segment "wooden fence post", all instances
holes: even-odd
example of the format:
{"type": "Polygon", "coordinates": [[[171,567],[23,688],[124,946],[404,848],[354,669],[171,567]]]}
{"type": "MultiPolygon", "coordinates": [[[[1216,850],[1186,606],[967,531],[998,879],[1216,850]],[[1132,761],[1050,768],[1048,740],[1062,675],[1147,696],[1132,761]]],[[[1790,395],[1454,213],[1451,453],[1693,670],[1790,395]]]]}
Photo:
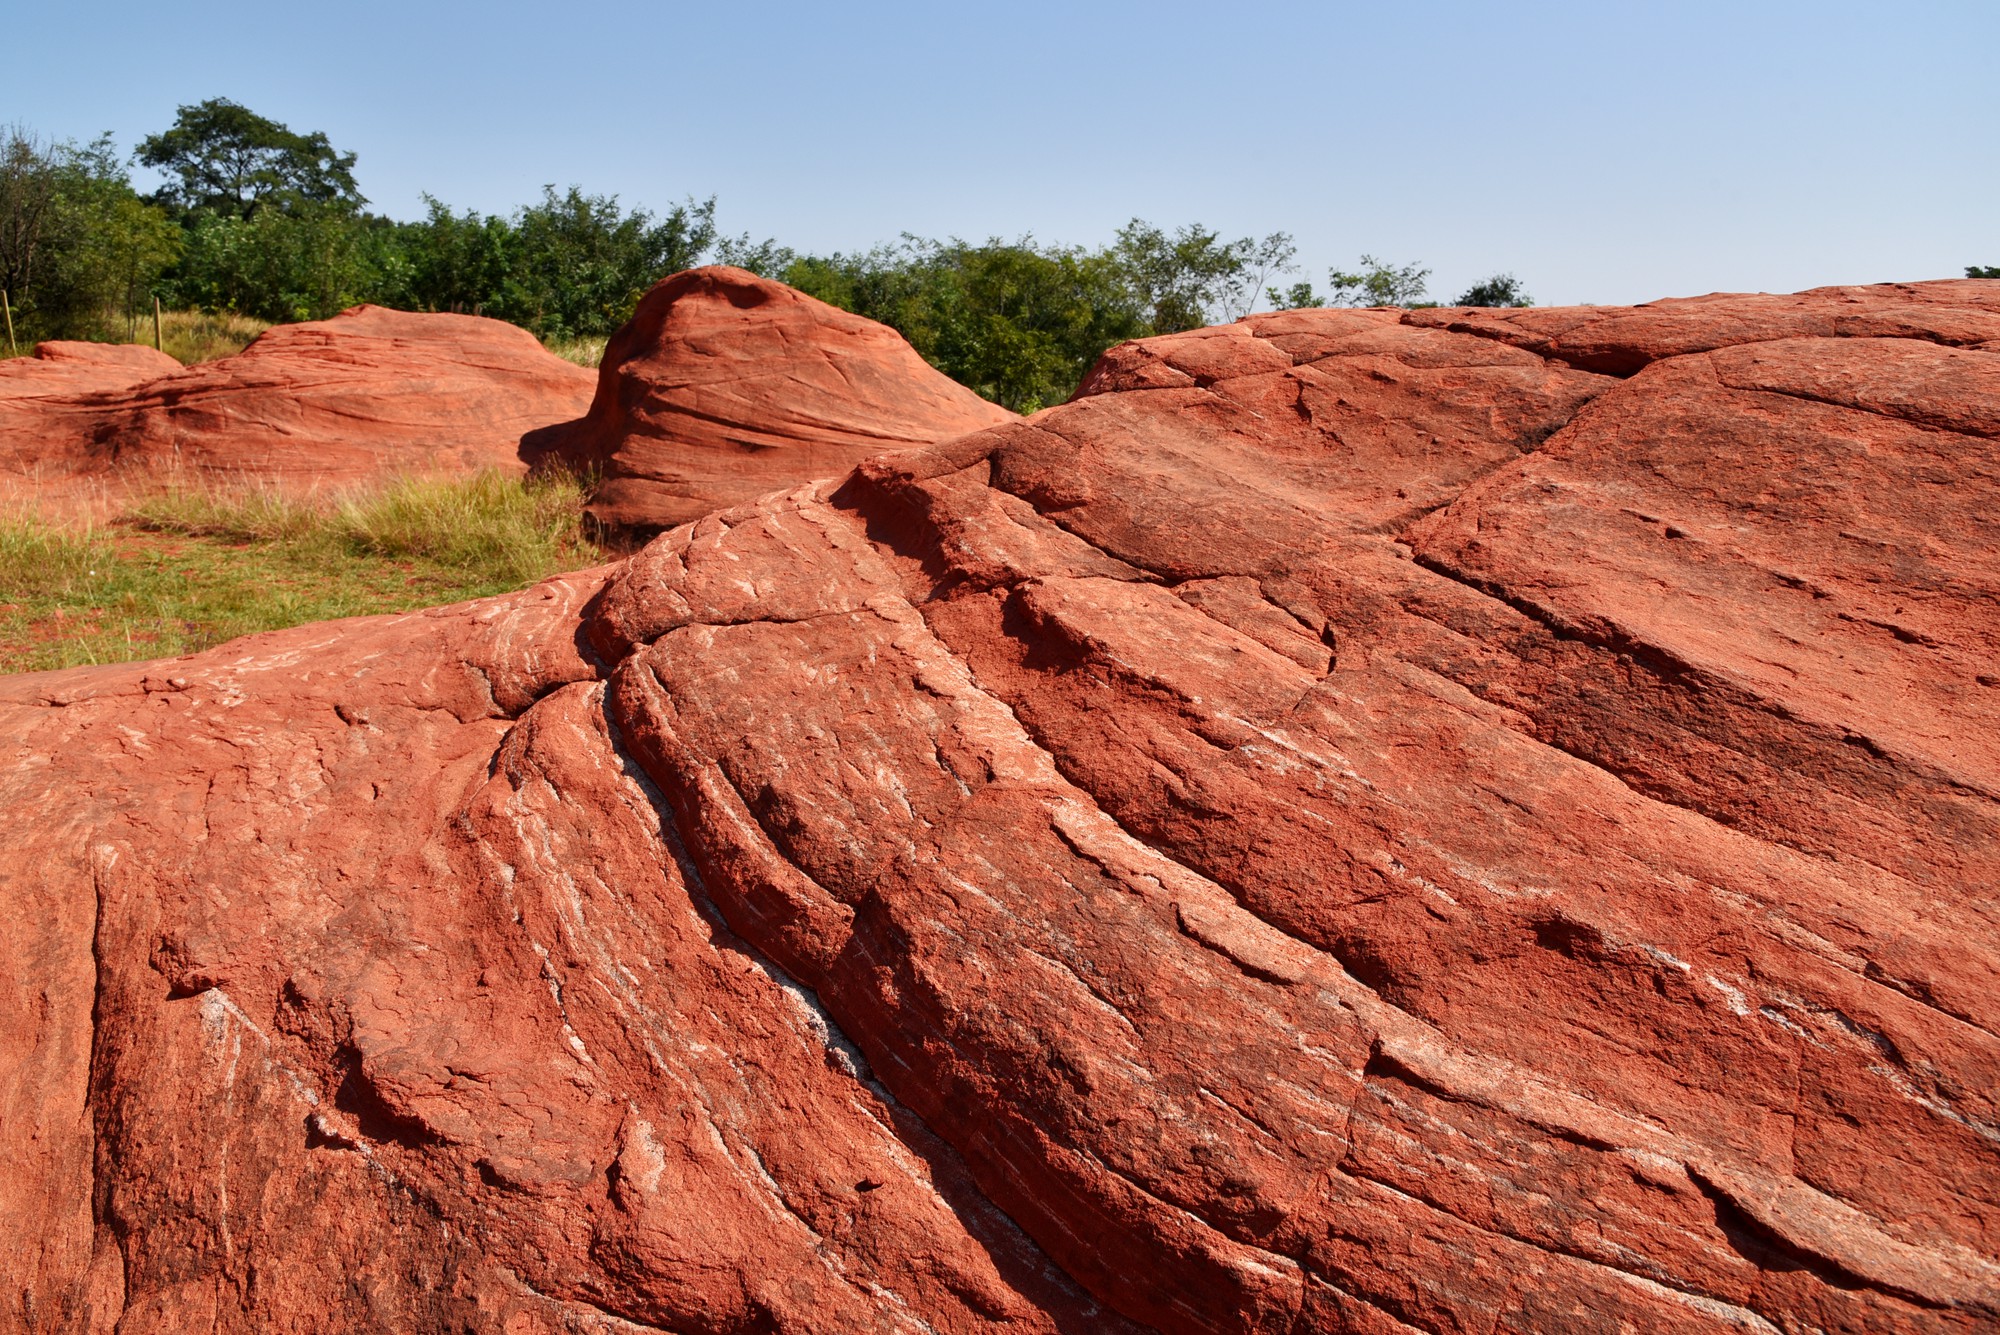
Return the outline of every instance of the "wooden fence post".
{"type": "Polygon", "coordinates": [[[161,313],[161,306],[159,298],[155,295],[153,299],[153,319],[156,350],[163,352],[163,343],[161,313]]]}

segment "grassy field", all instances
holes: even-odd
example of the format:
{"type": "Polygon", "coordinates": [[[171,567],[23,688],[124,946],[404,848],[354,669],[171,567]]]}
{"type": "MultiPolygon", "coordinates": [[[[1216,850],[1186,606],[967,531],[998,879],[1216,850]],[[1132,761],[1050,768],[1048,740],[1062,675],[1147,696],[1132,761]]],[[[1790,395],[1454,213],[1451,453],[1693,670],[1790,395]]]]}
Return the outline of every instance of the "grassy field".
{"type": "MultiPolygon", "coordinates": [[[[86,528],[0,511],[0,673],[186,654],[249,633],[337,617],[406,610],[517,589],[555,572],[595,564],[604,554],[583,535],[581,487],[567,479],[523,483],[495,473],[457,481],[405,481],[368,494],[289,499],[270,494],[184,490],[153,497],[108,524],[86,528]]],[[[168,310],[160,320],[164,351],[189,365],[238,353],[270,325],[248,317],[168,310]]],[[[553,341],[552,353],[594,368],[603,357],[604,337],[553,341]]],[[[154,342],[150,312],[129,329],[134,343],[154,342]]]]}
{"type": "MultiPolygon", "coordinates": [[[[188,310],[162,312],[160,333],[162,351],[187,365],[211,361],[241,352],[261,333],[272,326],[268,322],[245,316],[188,310]]],[[[153,316],[148,312],[129,321],[118,321],[116,328],[124,333],[122,339],[115,333],[108,333],[105,341],[154,346],[153,316]]],[[[16,344],[15,356],[32,356],[34,341],[21,341],[16,344]]],[[[0,357],[9,356],[5,342],[0,340],[0,357]]]]}
{"type": "Polygon", "coordinates": [[[595,564],[603,555],[582,533],[582,488],[569,480],[523,482],[491,473],[453,481],[408,480],[371,493],[295,500],[269,494],[180,491],[153,498],[111,524],[89,529],[58,526],[26,515],[0,519],[0,671],[15,672],[185,654],[249,633],[336,617],[405,610],[509,591],[556,572],[595,564]]]}

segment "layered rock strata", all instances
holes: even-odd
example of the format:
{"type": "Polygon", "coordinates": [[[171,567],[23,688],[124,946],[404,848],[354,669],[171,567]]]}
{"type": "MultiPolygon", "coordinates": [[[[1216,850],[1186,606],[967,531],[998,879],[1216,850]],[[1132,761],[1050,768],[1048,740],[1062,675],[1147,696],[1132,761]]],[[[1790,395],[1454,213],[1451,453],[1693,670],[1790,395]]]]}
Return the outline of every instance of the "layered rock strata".
{"type": "Polygon", "coordinates": [[[927,445],[1015,418],[927,364],[896,331],[740,269],[711,265],[675,275],[654,286],[606,348],[595,397],[583,419],[539,431],[528,441],[529,455],[599,479],[590,512],[610,529],[649,535],[717,509],[814,478],[831,476],[884,451],[927,445]]]}
{"type": "Polygon", "coordinates": [[[177,360],[150,347],[49,339],[36,345],[31,355],[0,360],[0,401],[55,398],[124,389],[183,369],[177,360]]]}
{"type": "Polygon", "coordinates": [[[1293,312],[1115,349],[1072,404],[677,527],[627,562],[479,604],[259,636],[187,660],[6,679],[0,898],[15,929],[0,981],[0,1206],[22,1244],[1,1258],[9,1320],[32,1328],[803,1331],[1984,1331],[2000,1320],[2000,1040],[2000,675],[2000,284],[1959,282],[1577,312],[1293,312]]]}
{"type": "Polygon", "coordinates": [[[245,482],[288,490],[348,486],[414,474],[462,474],[489,468],[522,474],[521,439],[528,432],[582,412],[592,392],[593,373],[551,354],[529,333],[505,322],[464,315],[408,313],[364,305],[325,321],[273,327],[238,355],[185,368],[149,349],[109,349],[164,361],[165,369],[115,385],[97,384],[59,395],[9,398],[0,379],[0,491],[61,506],[67,501],[169,480],[245,482]]]}

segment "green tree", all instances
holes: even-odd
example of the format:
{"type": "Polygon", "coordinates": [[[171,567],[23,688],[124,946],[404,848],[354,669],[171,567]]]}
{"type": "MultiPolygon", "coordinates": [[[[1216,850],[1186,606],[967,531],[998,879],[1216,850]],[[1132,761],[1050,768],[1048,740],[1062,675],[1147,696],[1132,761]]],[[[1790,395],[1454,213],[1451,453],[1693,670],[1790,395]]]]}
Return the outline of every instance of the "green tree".
{"type": "Polygon", "coordinates": [[[928,286],[930,305],[919,350],[946,374],[993,401],[1025,414],[1067,398],[1105,347],[1146,332],[1145,318],[1114,259],[1075,248],[1041,247],[1025,237],[1011,245],[996,238],[979,247],[959,241],[919,243],[921,265],[933,275],[928,286]]]}
{"type": "Polygon", "coordinates": [[[0,281],[17,313],[17,334],[31,339],[57,337],[113,337],[129,332],[129,321],[179,252],[179,233],[163,212],[142,200],[133,189],[108,135],[86,145],[47,142],[18,127],[0,133],[0,281]]]}
{"type": "Polygon", "coordinates": [[[399,243],[396,224],[380,218],[358,217],[337,206],[298,206],[288,211],[266,210],[248,218],[206,213],[192,216],[184,222],[185,250],[167,288],[175,304],[246,314],[277,322],[327,318],[351,306],[367,302],[409,306],[410,265],[399,243]]]}
{"type": "Polygon", "coordinates": [[[1534,303],[1519,280],[1511,272],[1494,275],[1471,286],[1452,304],[1468,307],[1531,307],[1534,303]]]}
{"type": "Polygon", "coordinates": [[[103,170],[80,172],[59,195],[52,218],[59,237],[52,283],[43,283],[37,305],[53,333],[90,334],[117,333],[117,317],[123,316],[127,336],[139,312],[149,306],[162,278],[181,252],[181,232],[161,210],[141,199],[115,165],[103,170]]]}
{"type": "Polygon", "coordinates": [[[354,211],[366,203],[353,176],[356,154],[336,152],[324,133],[299,134],[227,98],[216,98],[179,108],[173,127],[139,142],[136,158],[144,165],[166,172],[173,178],[160,192],[160,199],[186,213],[204,212],[248,220],[271,205],[289,209],[302,206],[354,211]]]}
{"type": "Polygon", "coordinates": [[[1414,263],[1397,267],[1370,255],[1363,254],[1358,272],[1330,271],[1329,277],[1332,293],[1327,304],[1363,307],[1399,306],[1408,307],[1423,303],[1431,271],[1414,263]]]}
{"type": "Polygon", "coordinates": [[[1024,414],[1066,400],[1107,348],[1148,332],[1144,315],[1112,255],[1075,248],[1037,249],[993,243],[968,255],[969,296],[993,332],[957,351],[949,345],[943,349],[955,377],[989,398],[1024,414]],[[1018,361],[999,331],[1004,329],[1026,344],[1018,361]]]}
{"type": "Polygon", "coordinates": [[[1245,315],[1266,291],[1268,277],[1291,269],[1295,248],[1288,233],[1274,233],[1260,241],[1247,237],[1225,243],[1218,232],[1193,223],[1171,233],[1136,217],[1117,232],[1111,255],[1124,271],[1128,284],[1146,309],[1152,334],[1177,332],[1245,315]]]}
{"type": "Polygon", "coordinates": [[[1300,281],[1283,289],[1267,286],[1265,295],[1274,310],[1289,310],[1330,307],[1340,304],[1335,294],[1318,293],[1309,281],[1300,281]]]}
{"type": "Polygon", "coordinates": [[[1260,299],[1271,290],[1266,284],[1277,274],[1295,272],[1296,247],[1290,233],[1274,232],[1259,241],[1243,237],[1235,245],[1242,266],[1224,282],[1221,294],[1221,312],[1225,320],[1234,320],[1252,312],[1260,299]]]}
{"type": "Polygon", "coordinates": [[[58,195],[60,169],[58,147],[41,140],[24,127],[16,125],[0,130],[0,285],[16,304],[23,302],[34,285],[38,261],[49,233],[49,215],[58,195]]]}
{"type": "Polygon", "coordinates": [[[1966,267],[1965,275],[1969,278],[2000,279],[2000,266],[1975,266],[1966,267]]]}
{"type": "Polygon", "coordinates": [[[796,257],[780,276],[788,283],[824,301],[896,328],[931,365],[985,397],[1017,411],[1030,412],[1068,397],[1098,356],[1112,344],[1151,332],[1146,312],[1121,263],[1107,251],[1041,246],[1027,236],[1011,243],[995,238],[979,246],[961,240],[935,241],[906,235],[899,244],[856,255],[796,257]]]}
{"type": "MultiPolygon", "coordinates": [[[[975,245],[958,239],[938,241],[907,235],[897,244],[854,255],[793,256],[777,275],[796,288],[896,329],[934,366],[982,395],[1017,411],[1030,412],[1068,397],[1104,350],[1125,339],[1178,331],[1242,315],[1261,299],[1271,276],[1291,270],[1294,247],[1288,234],[1224,241],[1218,232],[1193,223],[1170,232],[1135,218],[1110,246],[1097,249],[1041,245],[1031,237],[975,245]]],[[[724,258],[758,252],[741,239],[717,247],[724,258]]]]}
{"type": "Polygon", "coordinates": [[[435,198],[425,194],[426,219],[398,227],[398,240],[410,271],[407,303],[421,310],[484,314],[489,303],[494,303],[508,277],[515,249],[515,231],[506,218],[469,211],[459,216],[435,198]]]}
{"type": "Polygon", "coordinates": [[[714,245],[716,262],[734,266],[767,278],[780,279],[799,258],[795,250],[780,244],[772,237],[754,243],[747,232],[734,237],[719,237],[714,245]]]}
{"type": "Polygon", "coordinates": [[[506,274],[485,312],[522,324],[545,338],[611,332],[628,319],[639,296],[662,277],[698,264],[716,242],[715,200],[685,202],[657,218],[645,209],[622,210],[615,196],[588,195],[575,185],[559,196],[553,186],[545,186],[542,203],[521,209],[512,220],[513,235],[506,248],[506,274]]]}

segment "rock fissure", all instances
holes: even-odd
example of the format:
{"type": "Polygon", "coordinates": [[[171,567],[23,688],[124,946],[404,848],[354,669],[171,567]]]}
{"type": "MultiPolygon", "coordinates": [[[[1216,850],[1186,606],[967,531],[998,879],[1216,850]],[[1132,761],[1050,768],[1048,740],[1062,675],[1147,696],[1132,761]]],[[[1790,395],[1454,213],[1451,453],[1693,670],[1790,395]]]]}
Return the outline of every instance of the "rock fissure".
{"type": "MultiPolygon", "coordinates": [[[[1448,1215],[1471,1228],[1532,1247],[1614,1275],[1628,1283],[1639,1284],[1708,1315],[1719,1316],[1740,1329],[1755,1331],[1763,1335],[1779,1335],[1781,1329],[1755,1310],[1731,1302],[1721,1295],[1670,1283],[1668,1272],[1643,1265],[1644,1258],[1634,1257],[1642,1269],[1612,1264],[1601,1251],[1596,1255],[1578,1248],[1556,1245],[1548,1238],[1488,1227],[1456,1211],[1373,1176],[1354,1165],[1343,1163],[1342,1171],[1369,1186],[1411,1202],[1440,1215],[1448,1215]]],[[[1809,1259],[1793,1252],[1802,1262],[1809,1259]]]]}
{"type": "MultiPolygon", "coordinates": [[[[1976,361],[1884,328],[1954,339],[2000,325],[2000,287],[1973,282],[1508,315],[1294,311],[1114,349],[1072,403],[865,464],[836,482],[730,474],[730,509],[675,529],[644,487],[600,492],[606,513],[669,532],[624,562],[485,603],[282,633],[175,664],[0,683],[12,725],[0,891],[22,944],[0,969],[0,1022],[29,1041],[0,1055],[0,1145],[40,1259],[0,1258],[0,1280],[39,1315],[92,1308],[159,1331],[392,1325],[400,1329],[931,1330],[940,1335],[1654,1329],[1969,1335],[2000,1317],[1999,921],[1979,891],[2000,876],[2000,699],[1975,682],[2000,602],[1988,553],[1993,469],[1941,470],[1934,423],[1983,422],[1976,361]],[[86,1126],[33,1117],[61,1089],[84,1091],[86,1126]],[[272,1003],[271,1049],[231,1016],[272,1003]],[[116,873],[74,852],[116,846],[116,873]]],[[[790,421],[877,450],[932,382],[905,378],[869,409],[839,409],[876,382],[825,353],[810,308],[783,304],[765,351],[693,376],[673,321],[790,302],[779,288],[695,278],[608,362],[587,436],[625,450],[620,384],[692,396],[655,424],[722,432],[714,454],[835,473],[851,460],[810,445],[727,455],[810,391],[790,421]]],[[[632,479],[679,447],[637,424],[632,479]]]]}
{"type": "MultiPolygon", "coordinates": [[[[805,984],[736,930],[708,887],[708,877],[689,850],[676,823],[678,816],[671,816],[663,824],[662,837],[695,902],[719,936],[718,947],[741,952],[750,964],[810,1015],[817,1038],[850,1076],[860,1082],[890,1110],[893,1120],[913,1123],[920,1139],[933,1141],[944,1153],[955,1157],[961,1152],[948,1144],[913,1107],[897,1098],[816,991],[805,984]]],[[[643,764],[629,753],[607,690],[601,704],[610,742],[629,778],[641,786],[660,812],[674,813],[677,809],[643,764]]],[[[985,1229],[999,1228],[1018,1240],[1017,1246],[1033,1246],[1029,1236],[991,1195],[980,1195],[975,1211],[985,1217],[985,1229]]],[[[921,1147],[907,1145],[906,1132],[883,1124],[871,1109],[863,1112],[891,1142],[910,1155],[921,1155],[921,1147]]],[[[947,1200],[940,1194],[939,1200],[962,1217],[973,1210],[965,1200],[947,1200]]],[[[954,1170],[970,1186],[978,1178],[961,1167],[954,1170]]],[[[1066,1284],[1073,1282],[1067,1274],[1055,1269],[1066,1284]]],[[[1053,1268],[1053,1262],[1043,1259],[1041,1264],[1053,1268]]],[[[656,688],[666,691],[655,677],[656,688]]]]}

